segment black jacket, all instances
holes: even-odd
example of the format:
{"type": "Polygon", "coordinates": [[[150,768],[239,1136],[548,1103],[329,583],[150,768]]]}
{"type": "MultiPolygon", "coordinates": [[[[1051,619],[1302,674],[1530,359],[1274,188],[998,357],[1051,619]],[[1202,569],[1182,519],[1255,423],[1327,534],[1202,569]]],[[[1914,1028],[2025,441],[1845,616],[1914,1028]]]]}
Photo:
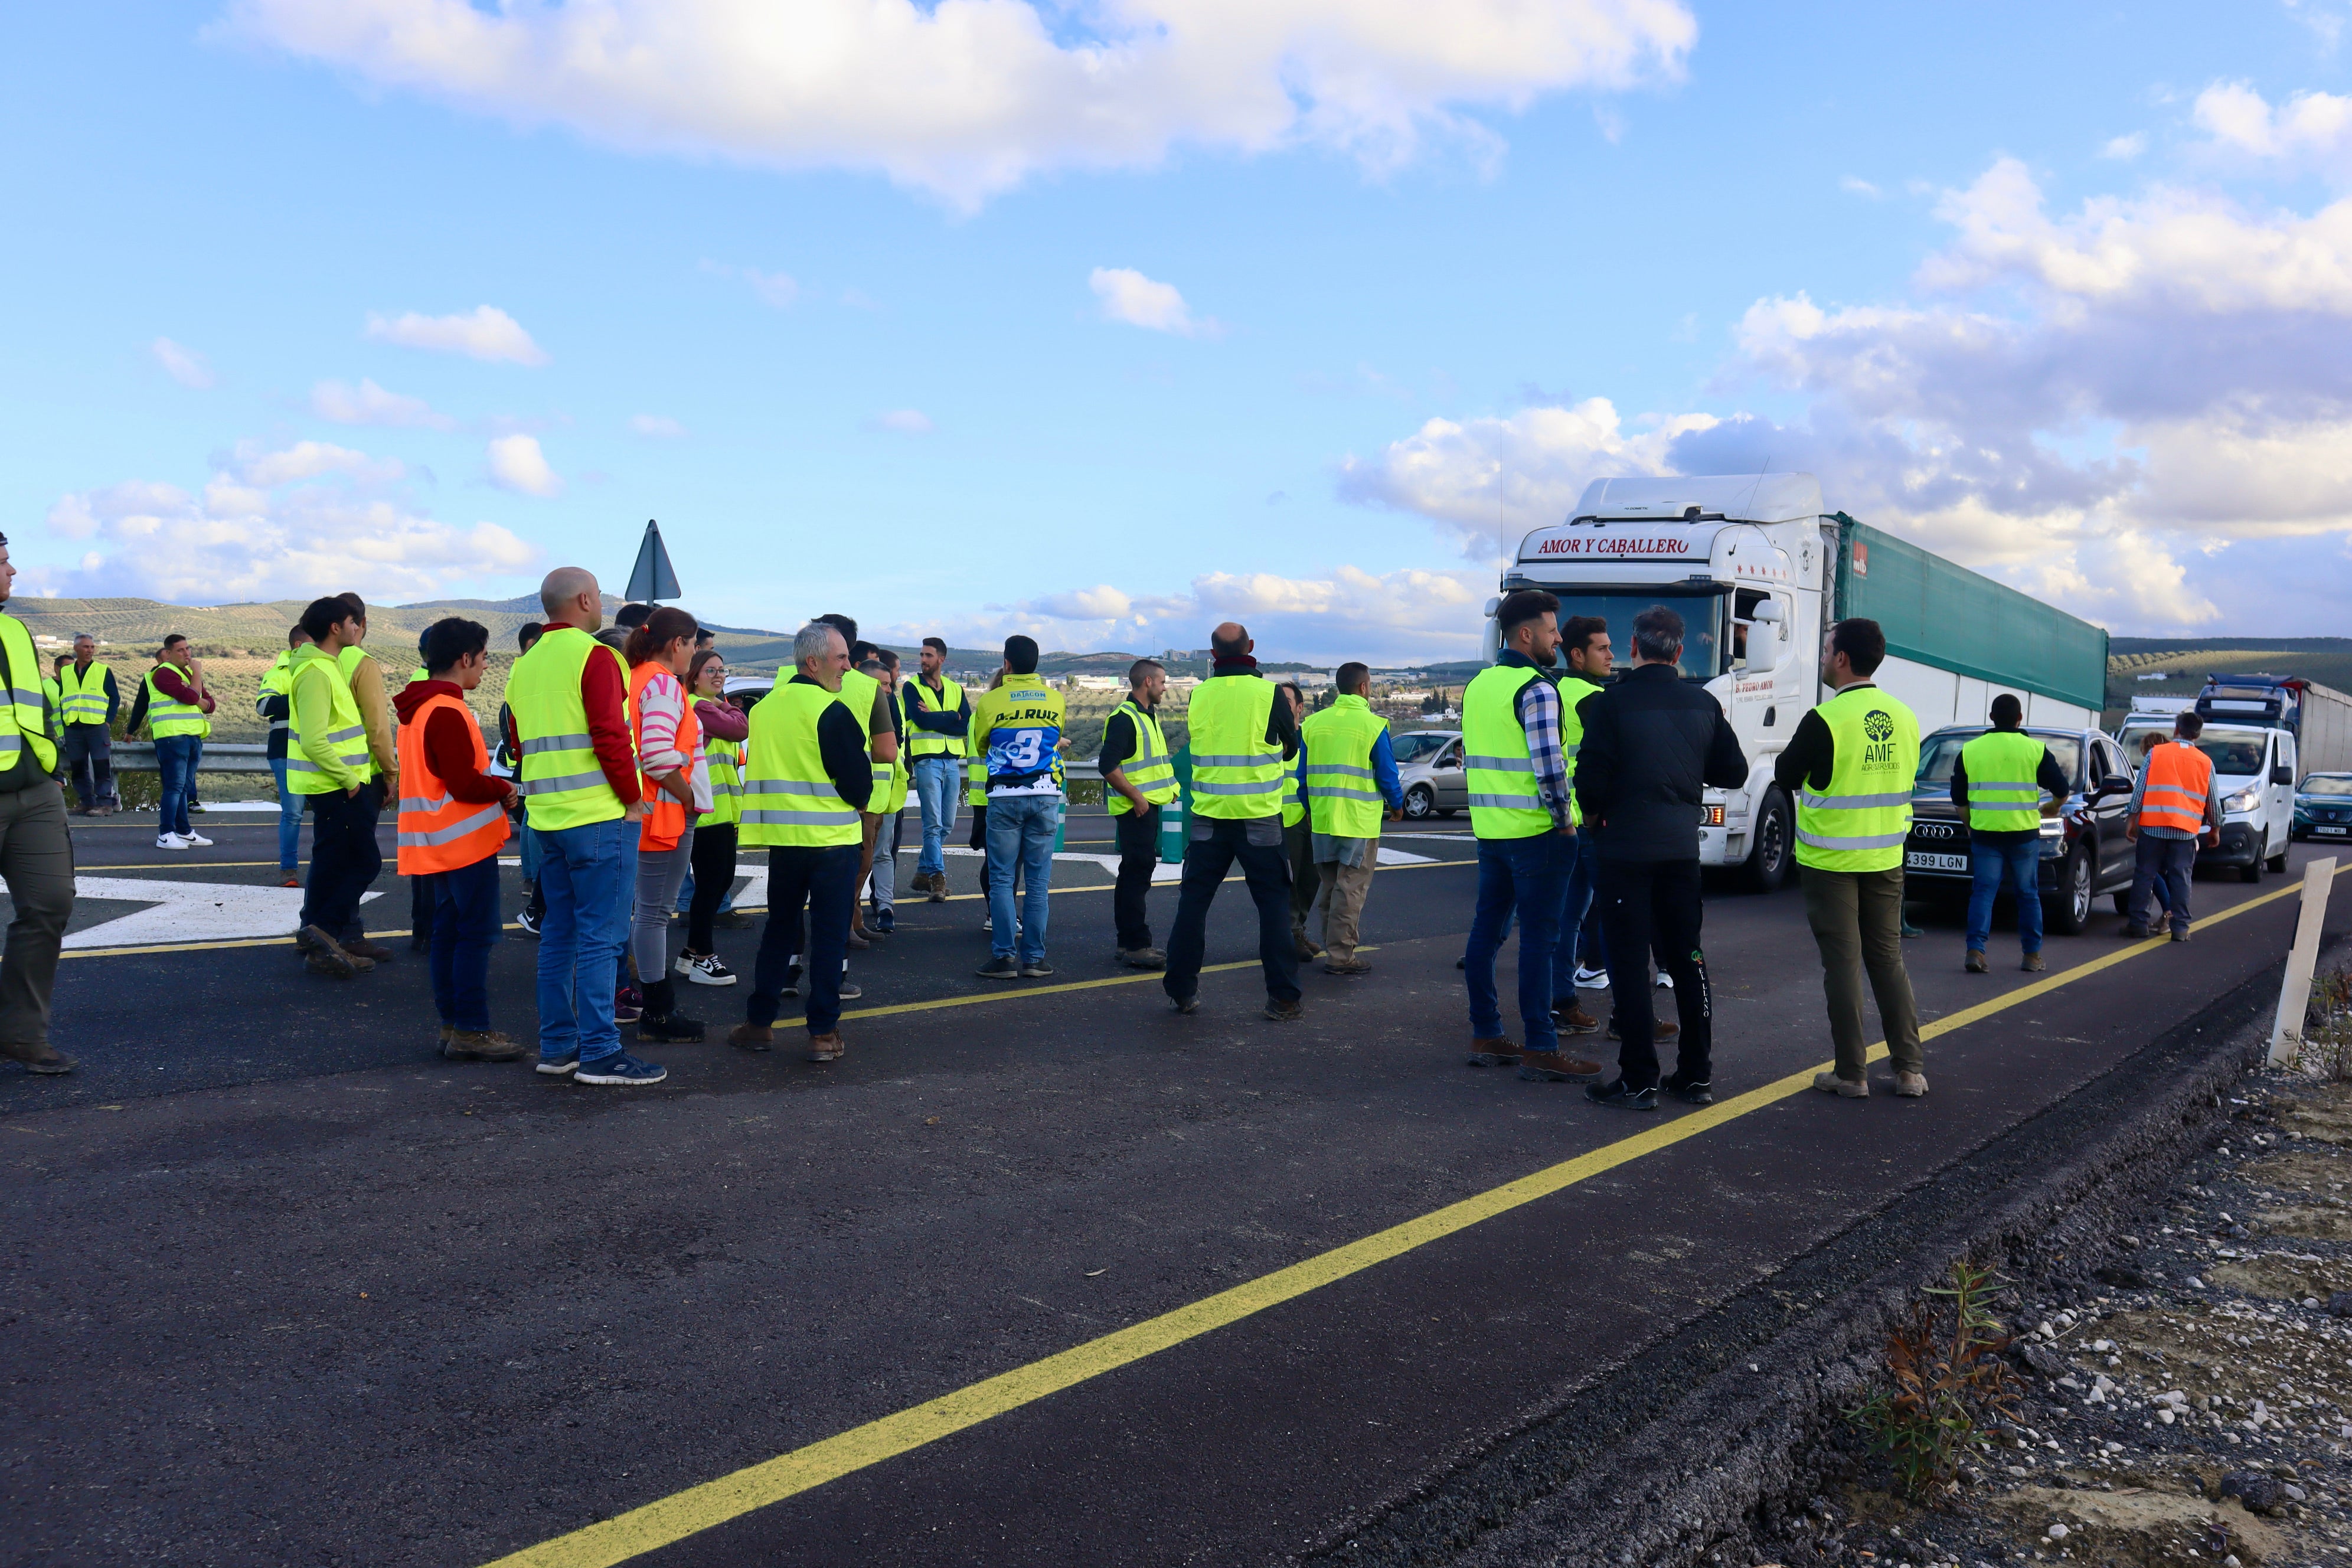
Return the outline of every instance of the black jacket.
{"type": "Polygon", "coordinates": [[[1588,829],[1595,831],[1597,854],[1603,860],[1651,862],[1696,859],[1699,854],[1698,813],[1704,785],[1735,789],[1748,779],[1748,763],[1719,703],[1700,687],[1683,681],[1675,666],[1659,664],[1633,667],[1578,708],[1584,730],[1575,768],[1575,791],[1588,829]]]}

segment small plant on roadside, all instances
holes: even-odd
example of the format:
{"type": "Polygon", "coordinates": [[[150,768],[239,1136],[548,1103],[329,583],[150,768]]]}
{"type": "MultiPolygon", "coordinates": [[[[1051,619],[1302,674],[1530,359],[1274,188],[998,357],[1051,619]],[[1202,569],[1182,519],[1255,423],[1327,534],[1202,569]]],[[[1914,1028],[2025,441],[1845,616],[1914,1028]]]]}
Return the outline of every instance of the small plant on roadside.
{"type": "Polygon", "coordinates": [[[1963,1261],[1954,1263],[1948,1286],[1929,1288],[1887,1340],[1884,1381],[1862,1404],[1846,1414],[1865,1435],[1874,1452],[1885,1456],[1904,1493],[1916,1499],[1951,1484],[1962,1454],[1988,1444],[1987,1427],[2013,1416],[2019,1389],[2002,1354],[2011,1339],[1985,1303],[1996,1282],[1991,1271],[1963,1261]]]}
{"type": "Polygon", "coordinates": [[[2315,976],[2306,1013],[2301,1061],[2307,1070],[2326,1081],[2352,1081],[2352,971],[2339,971],[2315,976]]]}

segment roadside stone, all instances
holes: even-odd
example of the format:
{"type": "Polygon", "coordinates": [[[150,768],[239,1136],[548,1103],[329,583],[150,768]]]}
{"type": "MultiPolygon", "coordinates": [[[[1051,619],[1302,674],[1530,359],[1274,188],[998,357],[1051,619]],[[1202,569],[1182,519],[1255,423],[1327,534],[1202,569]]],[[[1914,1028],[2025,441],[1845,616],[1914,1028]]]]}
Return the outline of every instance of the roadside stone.
{"type": "Polygon", "coordinates": [[[2285,1488],[2273,1477],[2252,1470],[2237,1470],[2223,1476],[2217,1489],[2217,1499],[2236,1497],[2250,1512],[2271,1514],[2281,1511],[2286,1500],[2285,1488]]]}

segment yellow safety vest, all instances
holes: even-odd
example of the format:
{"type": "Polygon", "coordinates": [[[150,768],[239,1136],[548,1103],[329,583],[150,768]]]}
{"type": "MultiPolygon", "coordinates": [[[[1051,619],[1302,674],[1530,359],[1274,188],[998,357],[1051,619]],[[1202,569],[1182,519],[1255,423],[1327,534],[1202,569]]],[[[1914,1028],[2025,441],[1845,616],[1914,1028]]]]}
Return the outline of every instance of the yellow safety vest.
{"type": "Polygon", "coordinates": [[[742,743],[712,736],[706,739],[703,746],[714,806],[697,818],[697,829],[739,824],[741,815],[741,769],[742,743]]]}
{"type": "Polygon", "coordinates": [[[812,682],[785,679],[752,707],[740,834],[741,846],[820,847],[856,846],[863,839],[858,812],[842,797],[824,767],[817,725],[826,710],[842,699],[812,682]]]}
{"type": "Polygon", "coordinates": [[[1532,666],[1496,665],[1481,671],[1466,687],[1463,702],[1465,780],[1474,835],[1482,839],[1519,838],[1553,831],[1557,823],[1541,800],[1525,731],[1515,707],[1521,689],[1542,676],[1532,666]]]}
{"type": "MultiPolygon", "coordinates": [[[[1149,805],[1162,805],[1176,799],[1180,792],[1172,759],[1155,712],[1139,708],[1130,696],[1113,710],[1113,716],[1127,714],[1134,729],[1136,751],[1118,767],[1127,782],[1141,793],[1149,805]]],[[[1134,809],[1126,795],[1115,790],[1107,790],[1107,810],[1114,817],[1134,809]]]]}
{"type": "Polygon", "coordinates": [[[1273,816],[1283,813],[1289,775],[1279,745],[1265,739],[1276,693],[1273,683],[1257,675],[1216,676],[1200,683],[1192,693],[1187,718],[1192,756],[1192,810],[1197,816],[1217,820],[1273,816]]]}
{"type": "MultiPolygon", "coordinates": [[[[963,737],[909,729],[907,750],[916,758],[936,755],[961,757],[966,753],[963,737]]],[[[942,690],[936,698],[927,685],[920,688],[926,709],[935,713],[950,713],[959,710],[964,702],[964,689],[954,680],[941,676],[942,690]]]]}
{"type": "Polygon", "coordinates": [[[156,683],[157,666],[142,677],[148,696],[147,726],[152,739],[158,739],[188,735],[202,737],[210,733],[209,721],[200,706],[166,696],[156,683]]]}
{"type": "Polygon", "coordinates": [[[310,758],[299,724],[299,688],[306,679],[326,680],[331,695],[329,731],[315,740],[365,782],[375,777],[375,768],[367,745],[364,727],[340,661],[326,655],[313,644],[296,651],[288,681],[290,728],[287,756],[289,791],[302,795],[321,795],[339,792],[341,787],[310,758]]]}
{"type": "Polygon", "coordinates": [[[109,670],[105,663],[94,658],[86,672],[79,670],[70,659],[57,674],[64,723],[103,725],[107,721],[107,700],[104,684],[109,670]]]}
{"type": "Polygon", "coordinates": [[[28,742],[41,773],[47,774],[56,771],[58,749],[51,736],[47,695],[39,685],[39,661],[28,631],[16,617],[0,613],[0,651],[5,651],[10,674],[7,702],[0,705],[0,772],[15,767],[28,742]],[[28,686],[18,683],[28,680],[37,683],[28,686]]]}
{"type": "Polygon", "coordinates": [[[880,803],[875,809],[881,815],[895,815],[903,809],[911,780],[910,762],[903,737],[914,733],[907,720],[903,690],[891,692],[889,699],[898,718],[902,739],[898,756],[887,769],[887,795],[881,793],[885,786],[877,768],[877,798],[880,803]]]}
{"type": "Polygon", "coordinates": [[[511,667],[506,698],[520,745],[520,790],[525,799],[529,825],[537,831],[555,831],[623,817],[626,809],[606,777],[589,732],[581,681],[592,658],[610,657],[626,689],[627,673],[619,653],[573,626],[554,625],[511,667]]]}
{"type": "Polygon", "coordinates": [[[1796,856],[1801,865],[1849,873],[1900,868],[1910,826],[1920,747],[1917,719],[1906,705],[1874,685],[1852,686],[1815,709],[1831,731],[1835,753],[1828,789],[1817,795],[1808,783],[1801,786],[1798,804],[1796,856]]]}
{"type": "Polygon", "coordinates": [[[2035,831],[2039,829],[2042,791],[2036,779],[2045,749],[2042,742],[2017,731],[1991,730],[1970,740],[1962,746],[1960,761],[1967,776],[1969,826],[1975,831],[2035,831]]]}
{"type": "Polygon", "coordinates": [[[1334,837],[1378,837],[1385,805],[1370,764],[1374,748],[1388,728],[1385,719],[1371,712],[1364,697],[1349,694],[1339,696],[1331,707],[1307,716],[1303,722],[1306,786],[1315,832],[1334,837]]]}

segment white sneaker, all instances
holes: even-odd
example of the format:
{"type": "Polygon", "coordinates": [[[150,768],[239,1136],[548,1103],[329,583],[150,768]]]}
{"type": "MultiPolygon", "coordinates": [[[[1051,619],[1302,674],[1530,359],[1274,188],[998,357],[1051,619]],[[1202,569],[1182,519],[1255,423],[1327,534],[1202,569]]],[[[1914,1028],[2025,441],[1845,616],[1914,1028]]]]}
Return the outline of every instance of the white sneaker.
{"type": "Polygon", "coordinates": [[[194,847],[189,839],[172,833],[159,834],[154,845],[158,849],[170,850],[185,850],[194,847]]]}
{"type": "Polygon", "coordinates": [[[184,837],[188,845],[197,847],[209,847],[213,845],[214,841],[198,834],[192,832],[184,837]]]}
{"type": "Polygon", "coordinates": [[[736,984],[738,977],[714,953],[689,958],[682,955],[674,966],[676,973],[682,974],[692,984],[714,986],[725,986],[736,984]]]}
{"type": "Polygon", "coordinates": [[[1580,966],[1574,974],[1573,983],[1578,989],[1607,989],[1609,983],[1609,977],[1606,969],[1580,966]]]}

